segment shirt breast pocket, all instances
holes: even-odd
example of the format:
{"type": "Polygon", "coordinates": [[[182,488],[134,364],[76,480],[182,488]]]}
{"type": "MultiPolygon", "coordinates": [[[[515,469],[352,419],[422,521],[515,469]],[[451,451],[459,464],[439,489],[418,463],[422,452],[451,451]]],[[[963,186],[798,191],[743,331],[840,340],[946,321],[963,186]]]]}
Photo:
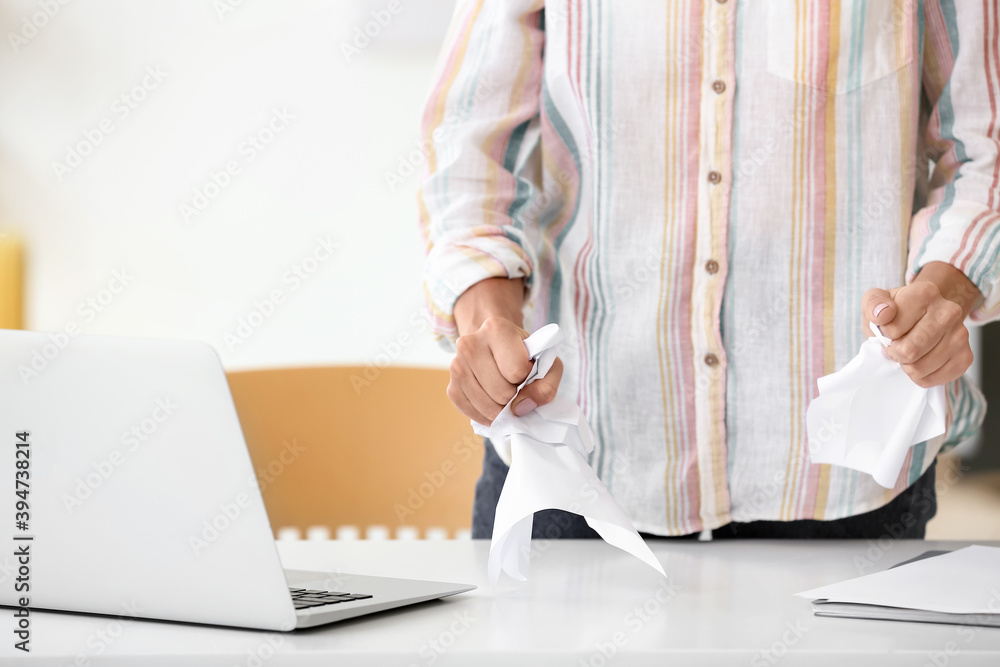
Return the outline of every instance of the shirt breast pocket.
{"type": "Polygon", "coordinates": [[[892,75],[915,61],[917,0],[782,0],[766,0],[767,66],[769,73],[808,86],[841,94],[855,90],[892,75]]]}

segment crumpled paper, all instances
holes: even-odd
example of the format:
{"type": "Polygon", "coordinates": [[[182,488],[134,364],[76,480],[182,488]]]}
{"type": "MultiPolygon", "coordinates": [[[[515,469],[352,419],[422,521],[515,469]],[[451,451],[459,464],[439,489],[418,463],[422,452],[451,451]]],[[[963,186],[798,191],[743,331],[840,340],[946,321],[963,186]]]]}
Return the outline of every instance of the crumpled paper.
{"type": "Polygon", "coordinates": [[[894,487],[906,456],[912,446],[942,434],[946,428],[945,387],[937,386],[929,389],[920,387],[909,378],[898,363],[886,357],[879,348],[892,344],[878,327],[870,323],[874,336],[863,343],[858,355],[839,371],[818,379],[819,395],[809,404],[806,417],[811,459],[814,463],[828,463],[842,466],[870,474],[878,484],[886,488],[894,487]]]}
{"type": "MultiPolygon", "coordinates": [[[[498,453],[510,466],[497,506],[488,565],[490,581],[496,585],[503,571],[516,580],[525,581],[528,570],[533,512],[548,509],[558,509],[582,515],[586,521],[605,541],[635,556],[666,577],[661,565],[588,463],[585,456],[594,449],[594,436],[578,405],[561,396],[522,417],[515,416],[511,407],[517,393],[488,427],[472,421],[473,431],[495,443],[498,453]]],[[[556,347],[561,337],[557,324],[549,324],[536,331],[524,341],[530,358],[534,360],[533,368],[516,392],[547,374],[556,358],[556,347]]]]}

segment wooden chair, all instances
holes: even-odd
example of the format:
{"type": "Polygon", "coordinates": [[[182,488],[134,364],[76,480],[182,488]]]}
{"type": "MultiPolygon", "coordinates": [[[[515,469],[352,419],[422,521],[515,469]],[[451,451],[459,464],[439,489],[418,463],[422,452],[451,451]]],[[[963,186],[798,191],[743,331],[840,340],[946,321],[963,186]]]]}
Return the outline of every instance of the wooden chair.
{"type": "Polygon", "coordinates": [[[274,531],[325,526],[335,535],[339,527],[354,526],[361,532],[370,526],[384,527],[377,536],[392,537],[442,536],[442,528],[450,538],[470,529],[473,488],[482,466],[482,439],[472,433],[470,422],[453,407],[445,393],[449,375],[445,370],[386,367],[318,367],[230,372],[227,376],[274,531]]]}
{"type": "Polygon", "coordinates": [[[24,324],[23,320],[24,284],[23,280],[24,270],[24,257],[23,244],[17,236],[6,232],[0,232],[0,328],[7,329],[21,329],[24,324]]]}

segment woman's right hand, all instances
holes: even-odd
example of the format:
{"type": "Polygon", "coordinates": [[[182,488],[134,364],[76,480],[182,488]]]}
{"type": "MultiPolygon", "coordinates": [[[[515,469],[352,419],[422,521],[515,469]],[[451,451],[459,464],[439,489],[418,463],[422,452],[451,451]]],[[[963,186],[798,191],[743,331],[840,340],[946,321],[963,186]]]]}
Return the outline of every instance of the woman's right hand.
{"type": "MultiPolygon", "coordinates": [[[[495,278],[476,283],[456,301],[454,313],[460,336],[456,342],[457,352],[449,367],[450,375],[447,395],[460,411],[471,419],[484,425],[490,425],[504,407],[517,393],[517,387],[527,376],[533,366],[523,342],[530,334],[522,328],[521,302],[523,297],[522,280],[495,278]]],[[[563,370],[562,362],[557,358],[549,372],[523,389],[512,406],[514,413],[520,417],[555,398],[563,370]]]]}

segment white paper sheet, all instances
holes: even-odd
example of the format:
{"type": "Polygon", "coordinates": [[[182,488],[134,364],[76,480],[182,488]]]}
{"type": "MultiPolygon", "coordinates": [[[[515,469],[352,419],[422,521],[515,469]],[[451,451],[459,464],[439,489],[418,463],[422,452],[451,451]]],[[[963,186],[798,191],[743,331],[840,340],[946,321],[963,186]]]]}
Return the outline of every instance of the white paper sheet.
{"type": "Polygon", "coordinates": [[[796,594],[806,599],[824,599],[836,602],[877,605],[958,614],[1000,614],[1000,548],[974,545],[946,554],[925,559],[887,570],[796,594]]]}
{"type": "MultiPolygon", "coordinates": [[[[525,580],[528,567],[533,513],[544,509],[559,509],[584,516],[588,524],[607,542],[635,556],[666,577],[663,568],[588,463],[585,456],[594,448],[594,436],[579,407],[559,395],[555,400],[522,417],[514,416],[509,402],[489,427],[472,421],[474,431],[494,442],[500,455],[510,467],[497,507],[488,565],[491,582],[496,585],[502,572],[521,581],[525,580]]],[[[560,336],[557,324],[548,324],[523,341],[535,365],[517,392],[531,382],[546,375],[554,362],[560,336]]]]}
{"type": "Polygon", "coordinates": [[[909,449],[914,445],[944,433],[946,427],[945,396],[944,387],[923,388],[914,383],[897,363],[884,356],[880,347],[891,343],[873,323],[871,327],[875,336],[862,344],[859,354],[840,370],[818,380],[819,395],[810,404],[807,410],[807,426],[811,459],[815,463],[827,463],[843,466],[869,474],[883,487],[892,488],[895,484],[909,449]]]}

